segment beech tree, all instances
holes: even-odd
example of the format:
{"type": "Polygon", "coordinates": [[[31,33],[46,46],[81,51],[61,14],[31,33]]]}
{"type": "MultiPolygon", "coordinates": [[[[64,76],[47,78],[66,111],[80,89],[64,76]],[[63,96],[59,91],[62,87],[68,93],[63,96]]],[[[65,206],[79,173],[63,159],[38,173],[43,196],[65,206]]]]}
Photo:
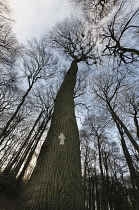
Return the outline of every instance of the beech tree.
{"type": "Polygon", "coordinates": [[[47,46],[46,42],[42,39],[38,41],[34,39],[34,40],[28,43],[28,47],[25,49],[23,57],[24,76],[26,80],[28,87],[26,91],[23,95],[20,102],[19,103],[12,114],[11,115],[5,125],[1,128],[0,139],[0,145],[5,145],[5,140],[13,130],[19,122],[17,122],[17,116],[25,102],[27,97],[37,81],[41,79],[51,78],[54,74],[54,69],[52,68],[56,65],[56,61],[52,55],[52,53],[47,51],[47,46]]]}
{"type": "Polygon", "coordinates": [[[108,205],[109,205],[111,209],[111,200],[110,198],[108,202],[108,198],[109,192],[107,192],[108,186],[109,185],[106,185],[105,175],[104,171],[103,154],[105,149],[104,148],[107,143],[107,139],[105,135],[105,127],[107,126],[108,122],[105,116],[100,116],[98,117],[92,114],[93,115],[87,118],[85,123],[87,128],[87,125],[91,133],[91,135],[93,139],[94,147],[97,148],[98,154],[98,164],[100,173],[101,181],[101,190],[102,188],[100,204],[102,209],[106,210],[108,209],[108,205]]]}
{"type": "Polygon", "coordinates": [[[66,210],[74,209],[79,210],[83,209],[82,194],[81,164],[80,161],[80,151],[79,134],[75,115],[73,95],[74,97],[74,89],[76,82],[76,77],[78,69],[78,63],[82,61],[89,61],[89,58],[96,59],[96,54],[94,54],[94,43],[90,31],[86,32],[84,29],[84,25],[81,21],[75,20],[69,21],[67,20],[57,24],[47,37],[47,40],[53,48],[58,49],[62,54],[72,58],[71,65],[57,94],[55,102],[55,106],[49,131],[39,155],[36,166],[30,179],[27,185],[23,196],[18,204],[17,209],[54,209],[56,210],[61,209],[68,209],[66,210]]]}
{"type": "Polygon", "coordinates": [[[138,137],[137,129],[138,121],[137,117],[138,113],[138,112],[135,105],[138,100],[138,96],[135,101],[135,99],[134,94],[130,95],[132,91],[131,90],[133,89],[128,87],[125,81],[126,75],[121,72],[117,72],[117,79],[115,74],[112,75],[108,73],[104,76],[104,72],[103,74],[103,78],[98,78],[95,83],[95,88],[94,86],[93,90],[96,95],[109,112],[111,116],[117,127],[120,137],[121,144],[126,161],[127,165],[128,166],[131,178],[131,182],[133,190],[133,194],[135,209],[138,209],[139,205],[138,200],[139,187],[138,176],[138,167],[134,164],[133,163],[133,159],[131,151],[129,151],[128,145],[128,141],[130,141],[132,146],[133,146],[135,151],[139,152],[139,146],[137,141],[138,137]],[[128,111],[128,115],[125,114],[125,112],[123,116],[124,108],[125,110],[128,106],[126,102],[127,101],[130,103],[129,107],[133,105],[133,110],[131,107],[132,113],[132,121],[128,111]],[[121,102],[120,103],[119,99],[122,93],[123,97],[123,101],[121,102]],[[128,95],[128,91],[130,92],[129,96],[125,99],[124,100],[124,95],[128,95]],[[127,123],[125,119],[125,118],[128,117],[127,119],[132,122],[131,123],[127,123]],[[127,100],[128,97],[132,100],[127,100]]]}
{"type": "MultiPolygon", "coordinates": [[[[82,161],[83,171],[84,171],[83,175],[85,186],[84,190],[85,202],[85,209],[93,209],[91,210],[100,209],[106,209],[110,208],[111,210],[115,210],[120,208],[121,210],[128,209],[133,209],[131,202],[129,192],[129,188],[131,191],[130,177],[127,178],[127,174],[128,172],[127,168],[126,161],[120,150],[118,143],[114,141],[112,133],[113,129],[113,124],[110,117],[106,115],[105,111],[101,109],[101,111],[96,113],[93,109],[86,117],[82,129],[80,133],[82,153],[82,161]],[[119,204],[117,201],[117,199],[123,199],[119,204]]],[[[132,197],[133,195],[132,191],[131,193],[132,197]]]]}

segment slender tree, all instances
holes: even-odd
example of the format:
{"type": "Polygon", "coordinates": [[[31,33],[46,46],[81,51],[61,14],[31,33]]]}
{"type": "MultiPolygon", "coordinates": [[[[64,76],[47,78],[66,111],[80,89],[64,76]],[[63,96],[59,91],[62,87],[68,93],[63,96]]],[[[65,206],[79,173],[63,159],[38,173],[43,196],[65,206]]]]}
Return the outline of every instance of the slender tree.
{"type": "Polygon", "coordinates": [[[65,209],[70,210],[72,209],[79,210],[83,209],[82,200],[82,183],[81,174],[80,151],[79,134],[75,115],[73,98],[74,94],[74,89],[76,82],[76,77],[78,69],[77,63],[81,61],[87,61],[87,59],[97,57],[93,54],[94,42],[90,41],[91,36],[84,31],[84,25],[79,21],[74,20],[70,21],[66,20],[60,24],[57,24],[54,30],[50,32],[49,41],[53,47],[57,48],[67,55],[71,57],[72,59],[71,65],[57,94],[55,102],[55,106],[49,131],[46,139],[41,149],[35,169],[27,185],[24,193],[18,205],[17,209],[29,209],[27,210],[35,209],[50,209],[59,210],[65,209]],[[84,34],[84,37],[81,35],[84,34]]]}
{"type": "Polygon", "coordinates": [[[137,176],[138,167],[136,167],[133,163],[133,159],[132,154],[129,149],[127,145],[128,145],[128,140],[129,140],[138,154],[139,150],[139,146],[136,140],[138,137],[137,129],[138,121],[136,117],[138,112],[136,105],[137,101],[138,101],[138,97],[137,96],[135,100],[135,94],[131,95],[132,91],[131,92],[132,88],[128,89],[125,85],[126,84],[124,81],[125,75],[124,77],[119,75],[117,79],[112,75],[107,76],[107,77],[103,76],[103,79],[98,78],[99,82],[97,80],[97,90],[96,87],[94,88],[95,92],[99,98],[100,99],[104,102],[107,109],[111,115],[112,118],[116,125],[120,135],[121,144],[122,148],[126,161],[126,163],[129,169],[132,187],[133,192],[132,193],[132,197],[134,198],[134,202],[135,209],[138,209],[138,188],[139,182],[137,176]],[[119,113],[122,113],[126,109],[125,106],[130,107],[130,109],[126,112],[126,115],[123,115],[129,118],[126,118],[131,120],[131,116],[133,117],[132,121],[130,126],[134,129],[131,132],[131,128],[126,123],[125,119],[122,118],[119,113]],[[127,98],[121,103],[118,99],[122,95],[120,94],[126,95],[127,98]],[[131,115],[127,114],[127,112],[130,110],[131,115]],[[130,92],[130,96],[126,93],[130,92]],[[123,102],[125,102],[126,103],[124,105],[123,102]],[[129,102],[127,104],[126,101],[127,101],[129,102]]]}

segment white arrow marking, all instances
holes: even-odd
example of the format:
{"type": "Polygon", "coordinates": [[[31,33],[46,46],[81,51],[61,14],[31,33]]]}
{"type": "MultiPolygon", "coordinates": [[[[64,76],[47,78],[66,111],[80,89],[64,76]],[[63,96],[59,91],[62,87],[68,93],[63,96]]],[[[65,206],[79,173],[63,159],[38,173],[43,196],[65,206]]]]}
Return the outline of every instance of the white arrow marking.
{"type": "Polygon", "coordinates": [[[65,144],[64,141],[66,139],[63,133],[62,132],[58,138],[60,139],[60,144],[63,145],[65,144]]]}

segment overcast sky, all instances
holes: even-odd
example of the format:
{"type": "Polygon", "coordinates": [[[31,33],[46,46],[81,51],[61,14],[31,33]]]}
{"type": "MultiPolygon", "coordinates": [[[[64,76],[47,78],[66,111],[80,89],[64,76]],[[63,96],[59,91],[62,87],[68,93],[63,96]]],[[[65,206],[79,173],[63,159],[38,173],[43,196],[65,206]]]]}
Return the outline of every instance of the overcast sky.
{"type": "Polygon", "coordinates": [[[20,42],[25,42],[26,39],[30,39],[32,37],[39,37],[49,29],[58,21],[62,20],[62,19],[70,14],[70,9],[69,5],[68,0],[9,0],[10,6],[13,12],[13,17],[15,21],[13,25],[13,30],[16,34],[17,38],[20,42]]]}

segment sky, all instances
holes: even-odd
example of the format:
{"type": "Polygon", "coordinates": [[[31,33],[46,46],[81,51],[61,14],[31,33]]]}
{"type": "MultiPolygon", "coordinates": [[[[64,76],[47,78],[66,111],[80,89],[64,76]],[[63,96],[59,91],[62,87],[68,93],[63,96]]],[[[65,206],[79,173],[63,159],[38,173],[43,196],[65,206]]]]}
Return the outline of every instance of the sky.
{"type": "MultiPolygon", "coordinates": [[[[73,12],[75,12],[74,8],[70,5],[68,0],[8,0],[9,4],[12,11],[12,16],[14,20],[12,28],[20,44],[21,43],[26,44],[26,41],[29,40],[34,37],[38,38],[40,37],[50,29],[58,22],[62,20],[68,16],[73,15],[73,12]]],[[[81,123],[79,119],[77,119],[79,125],[79,127],[81,123]]]]}
{"type": "Polygon", "coordinates": [[[55,23],[63,19],[69,15],[71,10],[69,5],[68,0],[9,0],[9,2],[12,12],[14,21],[13,26],[13,31],[16,35],[16,36],[19,41],[20,42],[25,43],[27,39],[31,39],[33,37],[39,38],[42,35],[48,31],[46,30],[48,30],[55,25],[55,23]]]}

